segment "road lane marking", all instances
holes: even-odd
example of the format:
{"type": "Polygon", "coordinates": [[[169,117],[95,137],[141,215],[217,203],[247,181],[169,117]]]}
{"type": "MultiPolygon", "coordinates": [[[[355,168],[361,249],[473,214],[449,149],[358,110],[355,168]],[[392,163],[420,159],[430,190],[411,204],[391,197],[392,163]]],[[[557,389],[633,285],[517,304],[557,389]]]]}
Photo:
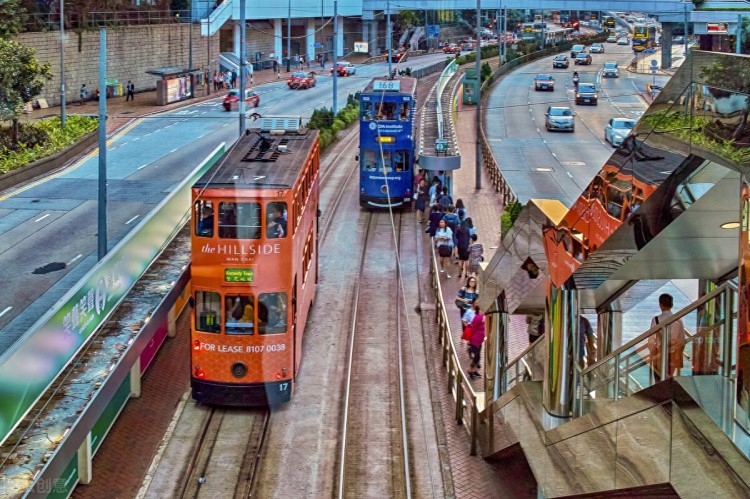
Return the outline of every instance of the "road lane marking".
{"type": "Polygon", "coordinates": [[[573,177],[571,173],[570,172],[566,172],[567,175],[572,179],[573,177]]]}
{"type": "Polygon", "coordinates": [[[137,215],[133,217],[126,222],[124,223],[127,225],[129,224],[138,218],[139,218],[140,215],[137,215]]]}
{"type": "Polygon", "coordinates": [[[135,141],[140,140],[140,137],[135,137],[137,138],[134,138],[130,141],[135,141]]]}
{"type": "Polygon", "coordinates": [[[2,317],[4,315],[14,307],[11,306],[9,306],[6,308],[1,312],[0,313],[0,317],[2,317]]]}
{"type": "Polygon", "coordinates": [[[140,166],[136,169],[139,170],[140,170],[148,166],[148,164],[144,164],[140,166]]]}
{"type": "Polygon", "coordinates": [[[45,215],[35,220],[35,222],[38,222],[50,216],[50,214],[45,214],[45,215]]]}
{"type": "Polygon", "coordinates": [[[70,265],[79,259],[84,255],[81,254],[79,254],[66,264],[66,265],[70,265]]]}
{"type": "Polygon", "coordinates": [[[173,153],[177,151],[179,149],[177,148],[174,149],[169,152],[172,153],[173,153]]]}
{"type": "Polygon", "coordinates": [[[551,152],[552,156],[556,158],[557,157],[556,153],[552,152],[552,154],[551,152]]]}
{"type": "Polygon", "coordinates": [[[540,130],[537,126],[536,130],[539,134],[540,132],[540,130]]]}

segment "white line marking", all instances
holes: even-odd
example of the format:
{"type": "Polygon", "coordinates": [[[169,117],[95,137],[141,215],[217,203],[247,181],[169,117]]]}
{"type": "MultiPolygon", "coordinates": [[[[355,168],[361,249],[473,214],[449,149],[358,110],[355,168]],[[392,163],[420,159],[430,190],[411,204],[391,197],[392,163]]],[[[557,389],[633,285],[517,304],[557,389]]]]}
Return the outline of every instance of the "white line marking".
{"type": "Polygon", "coordinates": [[[82,257],[82,254],[78,254],[77,256],[72,259],[72,260],[67,263],[67,265],[70,265],[82,257]]]}
{"type": "Polygon", "coordinates": [[[140,140],[140,137],[136,137],[131,140],[134,141],[140,140]]]}
{"type": "Polygon", "coordinates": [[[556,156],[557,158],[556,153],[552,152],[552,154],[551,152],[552,156],[556,158],[556,156]]]}
{"type": "Polygon", "coordinates": [[[567,175],[572,179],[573,177],[571,173],[570,172],[566,172],[567,175]]]}
{"type": "Polygon", "coordinates": [[[222,125],[222,127],[225,127],[229,125],[229,123],[225,123],[227,124],[222,125]]]}
{"type": "Polygon", "coordinates": [[[35,222],[38,222],[50,216],[50,214],[45,214],[45,215],[35,220],[35,222]]]}
{"type": "Polygon", "coordinates": [[[137,215],[133,217],[126,222],[125,223],[126,225],[129,224],[138,218],[139,218],[140,215],[137,215]]]}
{"type": "Polygon", "coordinates": [[[177,151],[179,149],[177,148],[174,149],[169,152],[172,153],[173,153],[177,151]]]}
{"type": "Polygon", "coordinates": [[[2,317],[4,315],[14,307],[11,306],[9,306],[6,308],[1,312],[0,313],[0,317],[2,317]]]}
{"type": "Polygon", "coordinates": [[[143,136],[145,137],[150,135],[154,132],[150,132],[146,134],[143,136]]]}
{"type": "Polygon", "coordinates": [[[139,170],[140,170],[148,166],[148,164],[144,164],[140,166],[136,169],[139,170]]]}
{"type": "Polygon", "coordinates": [[[537,126],[536,130],[539,134],[540,132],[540,130],[537,126]]]}
{"type": "Polygon", "coordinates": [[[543,138],[543,142],[546,146],[547,142],[545,139],[544,140],[543,138]]]}

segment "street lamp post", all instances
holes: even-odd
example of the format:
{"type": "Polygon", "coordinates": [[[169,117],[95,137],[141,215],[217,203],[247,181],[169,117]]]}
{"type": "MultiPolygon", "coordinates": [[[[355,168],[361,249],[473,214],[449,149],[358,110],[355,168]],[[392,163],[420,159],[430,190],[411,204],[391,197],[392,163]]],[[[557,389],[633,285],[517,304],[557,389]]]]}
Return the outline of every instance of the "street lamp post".
{"type": "Polygon", "coordinates": [[[64,63],[65,57],[65,30],[64,7],[64,0],[60,0],[60,69],[61,83],[60,87],[61,95],[61,126],[64,130],[66,126],[66,100],[65,77],[65,67],[64,63]]]}
{"type": "Polygon", "coordinates": [[[189,56],[188,67],[192,72],[193,66],[193,28],[192,5],[191,7],[189,18],[189,56]]]}
{"type": "Polygon", "coordinates": [[[390,79],[392,73],[392,53],[391,55],[392,41],[391,21],[390,12],[390,0],[387,0],[387,15],[386,13],[387,21],[387,33],[386,46],[388,66],[388,74],[390,79]]]}
{"type": "Polygon", "coordinates": [[[291,0],[288,0],[288,12],[287,35],[287,72],[291,71],[290,70],[291,64],[291,6],[291,0]]]}
{"type": "Polygon", "coordinates": [[[481,189],[481,176],[482,154],[480,134],[481,126],[481,25],[481,0],[477,0],[476,21],[476,62],[475,66],[476,74],[476,143],[475,180],[475,185],[476,189],[481,189]]]}
{"type": "Polygon", "coordinates": [[[337,63],[338,45],[338,37],[337,0],[334,0],[333,21],[333,65],[332,69],[333,83],[333,94],[332,109],[334,117],[337,115],[337,79],[338,67],[337,63]]]}
{"type": "Polygon", "coordinates": [[[207,95],[211,95],[211,86],[213,81],[210,69],[211,69],[210,62],[210,4],[210,0],[207,0],[207,14],[206,18],[207,22],[207,30],[206,43],[207,47],[206,76],[207,82],[206,80],[207,95]]]}

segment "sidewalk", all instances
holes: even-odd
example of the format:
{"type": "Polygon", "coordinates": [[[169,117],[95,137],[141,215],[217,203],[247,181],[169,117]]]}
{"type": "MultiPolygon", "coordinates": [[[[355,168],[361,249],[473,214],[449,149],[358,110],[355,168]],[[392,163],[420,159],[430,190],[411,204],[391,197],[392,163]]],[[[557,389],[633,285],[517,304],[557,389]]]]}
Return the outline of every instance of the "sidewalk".
{"type": "MultiPolygon", "coordinates": [[[[206,95],[206,87],[200,86],[196,88],[196,97],[186,100],[162,106],[156,104],[156,90],[136,93],[134,100],[126,103],[126,96],[112,97],[107,100],[107,135],[110,136],[123,128],[137,118],[142,116],[169,111],[175,109],[191,106],[211,99],[222,98],[227,94],[229,90],[222,90],[215,92],[212,86],[210,95],[206,95]]],[[[91,99],[81,106],[76,102],[68,102],[66,109],[68,115],[84,114],[89,115],[98,115],[98,101],[91,99]]],[[[26,123],[39,119],[60,115],[60,106],[54,106],[44,109],[35,109],[30,113],[22,115],[21,122],[26,123]]],[[[253,88],[266,83],[278,81],[275,73],[269,69],[254,72],[254,85],[248,85],[248,88],[253,88]]],[[[67,91],[72,95],[77,93],[79,89],[71,89],[67,91]]],[[[285,74],[282,70],[281,78],[285,78],[285,74]]]]}

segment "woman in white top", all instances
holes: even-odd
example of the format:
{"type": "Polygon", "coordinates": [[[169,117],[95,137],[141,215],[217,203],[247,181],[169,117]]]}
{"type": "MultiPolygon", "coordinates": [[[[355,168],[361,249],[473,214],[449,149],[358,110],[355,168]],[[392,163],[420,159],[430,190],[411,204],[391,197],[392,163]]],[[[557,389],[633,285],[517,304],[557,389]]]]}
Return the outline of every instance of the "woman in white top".
{"type": "MultiPolygon", "coordinates": [[[[453,232],[447,225],[444,219],[439,221],[439,226],[434,237],[436,246],[440,260],[441,272],[445,272],[446,268],[450,269],[450,257],[453,251],[453,232]]],[[[452,276],[447,272],[446,276],[449,280],[452,276]]]]}

